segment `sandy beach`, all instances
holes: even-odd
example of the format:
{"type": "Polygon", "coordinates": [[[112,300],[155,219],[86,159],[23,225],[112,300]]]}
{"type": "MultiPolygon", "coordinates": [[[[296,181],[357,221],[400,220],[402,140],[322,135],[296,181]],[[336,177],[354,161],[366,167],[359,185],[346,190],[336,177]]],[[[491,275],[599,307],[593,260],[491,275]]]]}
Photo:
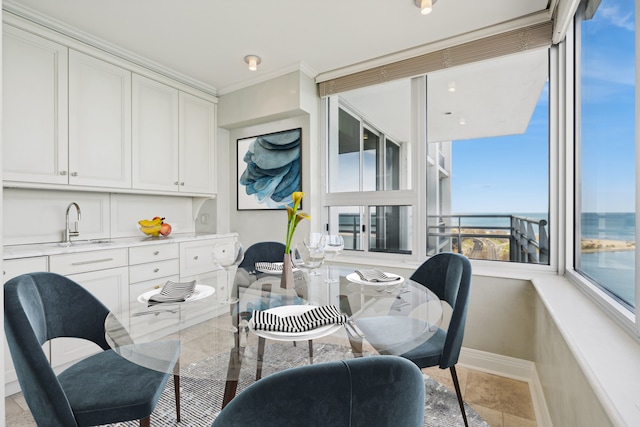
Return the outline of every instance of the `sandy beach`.
{"type": "Polygon", "coordinates": [[[588,253],[608,251],[610,252],[617,251],[630,251],[635,250],[635,242],[631,241],[610,240],[604,239],[582,239],[581,243],[581,247],[582,253],[588,253]]]}
{"type": "MultiPolygon", "coordinates": [[[[608,252],[623,251],[631,251],[635,250],[636,246],[634,241],[615,240],[603,239],[582,239],[581,244],[581,249],[582,253],[608,252]]],[[[505,235],[505,237],[509,235],[508,231],[502,230],[472,229],[466,229],[464,228],[459,231],[464,234],[473,234],[480,238],[483,234],[496,235],[505,235]]],[[[452,229],[452,233],[455,235],[458,231],[457,229],[452,229]]]]}

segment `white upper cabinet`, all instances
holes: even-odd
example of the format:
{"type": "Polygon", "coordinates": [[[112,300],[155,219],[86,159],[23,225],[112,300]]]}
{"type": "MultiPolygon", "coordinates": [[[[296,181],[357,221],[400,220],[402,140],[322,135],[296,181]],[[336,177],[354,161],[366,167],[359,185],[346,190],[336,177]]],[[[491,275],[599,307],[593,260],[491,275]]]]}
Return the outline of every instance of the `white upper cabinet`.
{"type": "Polygon", "coordinates": [[[132,140],[133,188],[145,190],[178,191],[179,187],[179,151],[178,144],[179,140],[178,129],[179,90],[139,75],[134,74],[132,82],[132,140]]]}
{"type": "Polygon", "coordinates": [[[85,54],[71,50],[69,54],[69,184],[85,186],[119,188],[131,188],[131,71],[122,68],[85,54]]]}
{"type": "Polygon", "coordinates": [[[214,145],[216,129],[216,104],[189,94],[180,92],[180,119],[179,123],[180,143],[180,152],[179,156],[180,166],[180,177],[179,184],[181,192],[211,194],[215,193],[214,166],[215,162],[214,155],[214,145]]]}
{"type": "Polygon", "coordinates": [[[158,81],[134,74],[133,79],[133,120],[132,124],[133,134],[132,140],[133,152],[133,189],[156,190],[173,193],[177,192],[209,196],[215,192],[213,167],[216,119],[216,104],[184,92],[158,81]]]}
{"type": "Polygon", "coordinates": [[[51,184],[66,184],[68,171],[67,164],[68,159],[67,152],[68,143],[67,132],[67,63],[68,49],[61,45],[7,25],[3,26],[3,124],[2,128],[3,144],[3,180],[51,184]]]}
{"type": "Polygon", "coordinates": [[[5,187],[57,189],[61,188],[113,192],[166,194],[193,197],[213,197],[216,190],[215,170],[216,98],[190,86],[40,26],[13,18],[10,24],[4,22],[2,53],[3,75],[3,111],[2,122],[3,178],[5,187]]]}

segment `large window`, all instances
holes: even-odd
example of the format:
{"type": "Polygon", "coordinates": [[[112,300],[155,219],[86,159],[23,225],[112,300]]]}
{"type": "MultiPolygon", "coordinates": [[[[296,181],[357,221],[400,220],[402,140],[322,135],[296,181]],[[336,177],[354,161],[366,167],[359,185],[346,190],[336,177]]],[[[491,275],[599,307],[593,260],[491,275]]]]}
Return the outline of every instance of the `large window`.
{"type": "Polygon", "coordinates": [[[341,233],[347,250],[409,258],[419,261],[438,252],[455,251],[475,259],[550,265],[550,230],[557,224],[549,224],[549,131],[548,48],[540,48],[516,54],[434,72],[424,76],[354,90],[326,98],[328,134],[326,212],[329,233],[341,233]]]}
{"type": "Polygon", "coordinates": [[[549,223],[549,118],[548,49],[537,50],[459,67],[455,70],[442,70],[428,75],[428,125],[429,155],[434,161],[427,179],[427,252],[456,251],[474,259],[549,265],[550,261],[550,229],[558,225],[549,223]]]}
{"type": "Polygon", "coordinates": [[[636,161],[636,47],[635,2],[626,0],[602,0],[596,10],[591,10],[599,2],[585,2],[576,22],[576,120],[577,185],[576,190],[576,232],[575,265],[578,272],[627,310],[635,311],[636,291],[635,269],[636,213],[635,207],[636,191],[635,179],[636,161]]]}
{"type": "Polygon", "coordinates": [[[406,255],[412,253],[415,194],[411,192],[410,164],[411,160],[411,80],[402,80],[340,94],[327,98],[329,140],[327,193],[325,199],[328,233],[342,235],[346,250],[363,252],[406,255]]]}

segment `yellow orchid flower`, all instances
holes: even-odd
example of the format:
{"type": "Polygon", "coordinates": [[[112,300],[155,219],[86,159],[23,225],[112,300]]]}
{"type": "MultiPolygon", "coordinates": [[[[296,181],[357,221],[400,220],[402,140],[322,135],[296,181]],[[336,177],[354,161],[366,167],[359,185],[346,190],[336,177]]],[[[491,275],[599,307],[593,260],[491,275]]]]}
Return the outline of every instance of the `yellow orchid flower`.
{"type": "Polygon", "coordinates": [[[287,226],[286,245],[285,254],[290,253],[290,248],[293,235],[298,224],[302,219],[311,219],[310,215],[305,212],[297,212],[305,192],[298,191],[300,192],[293,192],[291,196],[293,203],[293,207],[289,206],[286,206],[287,212],[287,226]]]}
{"type": "Polygon", "coordinates": [[[295,222],[296,226],[302,219],[311,219],[310,215],[305,212],[298,212],[296,216],[295,222]]]}

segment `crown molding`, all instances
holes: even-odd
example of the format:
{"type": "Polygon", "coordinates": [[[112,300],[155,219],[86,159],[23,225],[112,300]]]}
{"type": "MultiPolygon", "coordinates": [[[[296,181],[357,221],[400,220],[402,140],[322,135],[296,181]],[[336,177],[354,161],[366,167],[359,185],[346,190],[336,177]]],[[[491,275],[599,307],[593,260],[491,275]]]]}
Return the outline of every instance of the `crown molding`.
{"type": "Polygon", "coordinates": [[[5,13],[11,14],[26,21],[36,24],[74,40],[144,68],[213,96],[217,96],[217,89],[214,87],[164,66],[146,58],[103,40],[45,15],[39,13],[31,9],[18,4],[11,0],[2,0],[2,8],[5,13]]]}

